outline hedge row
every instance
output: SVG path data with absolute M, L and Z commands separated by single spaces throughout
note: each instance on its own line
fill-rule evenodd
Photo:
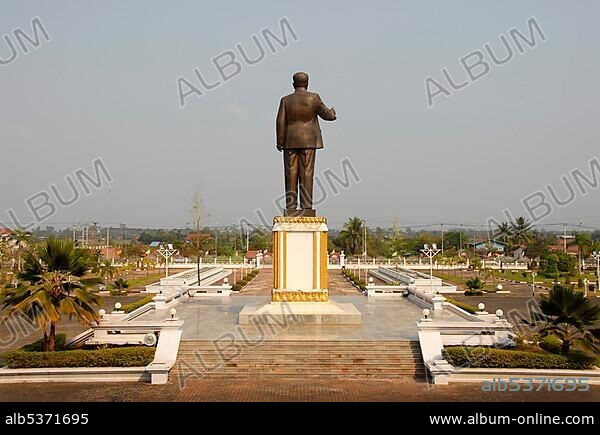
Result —
M 367 289 L 366 284 L 367 286 L 366 282 L 360 279 L 350 270 L 348 269 L 343 269 L 343 274 L 357 286 L 359 287 L 361 291 L 366 291 Z
M 232 286 L 232 290 L 237 291 L 239 291 L 244 287 L 253 279 L 258 275 L 259 271 L 258 269 L 255 269 L 250 272 L 243 278 L 239 280 Z
M 477 307 L 474 306 L 464 302 L 457 301 L 449 297 L 446 297 L 447 302 L 449 302 L 458 307 L 468 312 L 469 313 L 474 314 L 478 311 L 479 311 Z
M 135 302 L 130 303 L 122 306 L 122 310 L 126 313 L 129 313 L 152 301 L 156 294 L 151 294 Z
M 595 358 L 579 353 L 573 353 L 568 356 L 558 355 L 542 352 L 534 352 L 478 347 L 448 347 L 443 349 L 443 357 L 451 364 L 455 366 L 462 366 L 474 368 L 519 368 L 542 369 L 588 369 L 592 367 L 595 361 Z
M 5 354 L 5 360 L 8 367 L 13 369 L 20 368 L 47 368 L 70 367 L 142 367 L 151 363 L 154 358 L 155 348 L 142 346 L 134 347 L 123 347 L 93 350 L 76 350 L 49 352 L 31 352 L 20 350 L 9 352 Z

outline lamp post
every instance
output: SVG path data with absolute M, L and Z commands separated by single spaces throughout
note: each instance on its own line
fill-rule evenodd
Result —
M 536 272 L 532 272 L 532 297 L 535 297 L 535 279 L 537 275 L 537 273 Z
M 592 256 L 597 262 L 597 275 L 596 273 L 597 282 L 596 291 L 600 290 L 600 251 L 593 251 Z
M 433 257 L 438 254 L 441 250 L 437 248 L 437 244 L 432 244 L 431 248 L 428 244 L 424 244 L 424 248 L 420 250 L 422 253 L 429 258 L 430 266 L 430 290 L 432 290 L 433 284 Z
M 163 245 L 158 249 L 158 253 L 165 259 L 165 277 L 168 277 L 168 266 L 169 260 L 177 251 L 178 250 L 174 249 L 172 244 L 166 244 L 168 245 Z
M 588 298 L 588 290 L 589 280 L 586 278 L 583 280 L 584 286 L 585 297 Z

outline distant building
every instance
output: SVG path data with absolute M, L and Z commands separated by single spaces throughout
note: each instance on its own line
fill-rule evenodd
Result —
M 499 252 L 505 252 L 508 244 L 498 240 L 489 240 L 485 240 L 477 241 L 467 245 L 476 251 L 492 250 Z
M 0 228 L 0 239 L 2 240 L 6 240 L 10 238 L 13 235 L 13 231 L 5 228 Z

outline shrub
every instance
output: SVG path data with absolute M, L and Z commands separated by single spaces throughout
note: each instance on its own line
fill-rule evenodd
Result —
M 478 276 L 473 278 L 469 279 L 466 281 L 466 285 L 468 289 L 473 290 L 477 290 L 482 289 L 485 285 Z
M 123 290 L 120 290 L 116 289 L 114 290 L 110 290 L 110 296 L 116 297 L 121 296 L 123 296 L 127 294 L 127 292 Z
M 527 278 L 527 274 L 528 276 L 527 272 L 523 272 L 525 271 L 521 272 L 521 276 L 524 278 Z
M 92 350 L 75 350 L 48 352 L 30 352 L 19 350 L 6 353 L 5 358 L 8 367 L 13 369 L 18 368 L 40 368 L 63 367 L 142 367 L 148 365 L 154 358 L 155 348 L 143 346 L 137 346 L 135 347 L 122 347 Z
M 246 279 L 242 279 L 237 281 L 237 284 L 241 285 L 242 287 L 246 285 L 247 285 L 248 281 Z
M 115 289 L 119 289 L 121 290 L 125 289 L 129 287 L 129 285 L 128 281 L 122 278 L 119 278 L 113 282 L 113 285 Z
M 579 288 L 583 288 L 584 286 L 584 282 L 583 278 L 579 277 L 577 283 L 577 287 Z
M 121 309 L 126 313 L 129 313 L 139 308 L 148 303 L 153 301 L 153 298 L 157 295 L 153 294 L 151 294 L 135 302 L 123 305 Z
M 545 350 L 554 354 L 561 354 L 561 342 L 559 338 L 554 335 L 550 334 L 541 339 L 539 344 L 541 348 Z
M 475 314 L 478 310 L 478 308 L 467 303 L 461 302 L 448 297 L 446 297 L 446 300 L 456 306 L 468 312 L 468 313 Z
M 231 289 L 234 291 L 239 291 L 243 288 L 242 287 L 239 283 L 237 283 L 233 285 Z
M 594 284 L 588 284 L 588 290 L 592 292 L 595 292 L 596 288 L 596 285 Z
M 479 290 L 466 290 L 464 293 L 465 296 L 479 296 L 483 295 L 483 292 Z
M 43 345 L 44 341 L 42 337 L 40 339 L 32 343 L 23 346 L 20 350 L 30 352 L 41 352 L 43 349 Z M 66 341 L 66 334 L 56 334 L 55 339 L 55 350 L 64 350 Z
M 556 355 L 548 353 L 523 351 L 477 347 L 464 347 L 459 346 L 443 348 L 442 356 L 451 364 L 455 366 L 466 366 L 474 368 L 520 368 L 543 369 L 590 369 L 593 365 L 596 358 L 579 353 L 573 353 L 568 356 Z

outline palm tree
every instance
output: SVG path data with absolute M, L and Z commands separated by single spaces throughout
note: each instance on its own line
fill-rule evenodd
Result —
M 349 219 L 344 225 L 344 229 L 340 233 L 340 239 L 343 244 L 348 252 L 352 254 L 360 254 L 360 248 L 363 238 L 363 220 L 358 217 L 354 217 Z
M 501 224 L 497 224 L 496 227 L 496 233 L 495 237 L 508 244 L 511 240 L 513 236 L 513 229 L 512 225 L 508 222 L 502 222 Z
M 592 239 L 590 233 L 577 233 L 575 236 L 575 242 L 578 247 L 578 270 L 581 274 L 581 260 L 586 257 L 590 254 L 590 249 L 593 244 Z
M 31 244 L 33 236 L 31 232 L 19 229 L 15 229 L 11 237 L 12 242 L 14 247 L 17 251 L 17 271 L 21 273 L 22 267 L 22 256 L 23 250 L 27 249 Z
M 122 278 L 117 278 L 113 283 L 113 287 L 114 285 L 115 289 L 122 290 L 127 289 L 129 286 L 129 282 Z
M 3 308 L 11 307 L 8 313 L 18 312 L 22 313 L 39 325 L 43 335 L 44 351 L 55 351 L 56 324 L 63 319 L 61 315 L 75 316 L 76 319 L 85 324 L 90 324 L 98 319 L 95 308 L 99 306 L 99 297 L 85 290 L 78 277 L 71 274 L 59 271 L 44 272 L 32 286 L 21 286 L 14 289 L 6 289 L 3 295 Z
M 24 256 L 23 271 L 18 274 L 18 278 L 27 282 L 34 284 L 41 280 L 44 273 L 49 272 L 62 272 L 80 278 L 89 270 L 89 259 L 86 251 L 76 248 L 73 242 L 69 240 L 64 240 L 50 239 L 33 251 L 27 251 Z M 84 285 L 92 282 L 84 281 Z
M 98 273 L 100 278 L 104 279 L 106 285 L 108 288 L 108 281 L 114 277 L 117 271 L 117 267 L 113 266 L 110 260 L 104 260 L 99 264 L 98 269 Z
M 569 353 L 571 345 L 576 342 L 597 352 L 600 348 L 598 341 L 586 327 L 592 326 L 596 321 L 600 320 L 600 307 L 592 303 L 586 299 L 583 293 L 574 291 L 572 287 L 555 285 L 548 295 L 542 297 L 541 306 L 542 313 L 547 317 L 547 324 L 542 330 L 542 335 L 555 334 L 562 340 L 562 346 L 561 351 L 564 355 Z
M 523 217 L 519 217 L 513 222 L 511 222 L 512 240 L 515 245 L 527 244 L 531 242 L 532 238 L 532 233 L 533 227 L 532 223 Z

